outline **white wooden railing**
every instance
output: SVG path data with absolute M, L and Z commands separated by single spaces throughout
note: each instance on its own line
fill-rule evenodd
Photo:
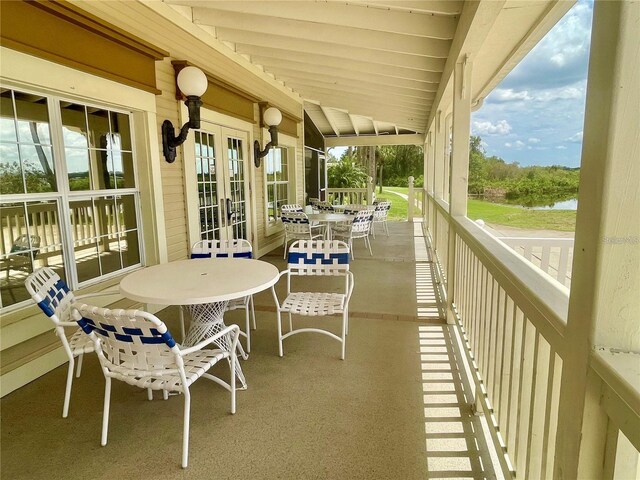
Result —
M 574 242 L 573 238 L 541 238 L 519 237 L 499 237 L 499 239 L 543 271 L 560 282 L 562 284 L 568 287 L 571 282 L 571 265 L 573 254 L 573 248 Z
M 561 376 L 567 341 L 565 335 L 569 296 L 569 290 L 466 217 L 450 217 L 446 203 L 427 193 L 427 206 L 423 226 L 432 251 L 434 265 L 445 299 L 447 290 L 452 291 L 452 317 L 459 338 L 460 354 L 468 362 L 471 372 L 470 387 L 473 391 L 478 409 L 485 413 L 503 471 L 509 477 L 532 480 L 553 478 Z M 618 474 L 637 468 L 640 445 L 640 389 L 632 374 L 618 368 L 609 355 L 594 351 L 591 368 L 600 380 L 603 398 L 611 400 L 602 402 L 599 414 L 609 426 L 600 440 L 596 452 L 612 474 L 607 478 L 627 478 Z M 454 276 L 452 288 L 447 289 L 447 271 Z M 620 440 L 621 431 L 631 443 Z
M 374 201 L 372 189 L 364 188 L 326 188 L 327 201 L 330 203 L 339 205 L 348 204 L 370 204 Z

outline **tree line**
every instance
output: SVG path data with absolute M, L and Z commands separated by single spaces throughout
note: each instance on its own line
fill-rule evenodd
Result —
M 500 157 L 486 155 L 480 136 L 471 136 L 470 141 L 468 191 L 471 196 L 494 197 L 534 204 L 576 197 L 578 191 L 579 179 L 579 168 L 571 168 L 560 166 L 535 166 L 523 167 L 516 162 L 508 163 Z M 369 175 L 380 189 L 384 186 L 408 187 L 408 176 L 414 176 L 416 186 L 423 187 L 424 158 L 422 146 L 413 145 L 362 147 L 349 147 L 339 159 L 331 158 L 328 173 L 329 186 L 333 188 L 364 188 Z

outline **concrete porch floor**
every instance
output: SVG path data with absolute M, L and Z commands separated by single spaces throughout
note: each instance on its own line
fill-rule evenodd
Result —
M 180 469 L 183 400 L 177 395 L 164 402 L 158 392 L 153 402 L 146 401 L 146 392 L 119 382 L 113 382 L 108 445 L 99 446 L 104 382 L 95 355 L 85 357 L 82 376 L 74 381 L 69 419 L 61 418 L 66 364 L 1 400 L 1 477 L 8 479 L 159 479 L 163 478 L 218 479 L 373 479 L 496 478 L 482 431 L 482 418 L 471 414 L 461 378 L 464 373 L 455 350 L 452 330 L 443 322 L 421 224 L 390 223 L 391 234 L 372 241 L 374 256 L 370 257 L 359 240 L 355 248 L 356 259 L 352 264 L 355 279 L 346 361 L 339 360 L 340 345 L 326 336 L 300 335 L 285 340 L 285 357 L 278 358 L 274 306 L 270 291 L 255 296 L 258 329 L 252 332 L 251 357 L 242 364 L 250 388 L 237 394 L 237 414 L 229 414 L 229 393 L 204 378 L 192 385 L 191 427 L 189 469 Z M 338 332 L 338 319 L 294 319 L 294 324 L 323 324 Z M 159 314 L 175 332 L 176 308 L 168 308 Z M 262 258 L 284 268 L 282 249 Z M 226 323 L 244 323 L 243 312 L 229 312 Z M 216 366 L 213 372 L 228 378 L 227 364 Z

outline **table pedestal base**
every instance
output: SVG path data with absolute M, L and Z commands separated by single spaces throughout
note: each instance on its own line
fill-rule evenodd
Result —
M 223 317 L 227 307 L 228 301 L 224 301 L 205 304 L 188 305 L 187 308 L 191 315 L 191 323 L 183 345 L 189 347 L 216 334 L 226 328 Z M 217 339 L 213 342 L 217 347 L 223 350 L 230 351 L 232 342 L 230 334 Z M 236 375 L 241 384 L 243 389 L 247 388 L 246 381 L 241 368 L 240 363 L 236 360 Z M 241 356 L 246 359 L 247 356 L 240 342 L 237 345 Z

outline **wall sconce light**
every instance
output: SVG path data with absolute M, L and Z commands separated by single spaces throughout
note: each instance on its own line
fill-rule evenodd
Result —
M 257 140 L 254 141 L 254 162 L 256 167 L 260 167 L 261 159 L 266 156 L 271 147 L 275 147 L 278 146 L 278 126 L 282 120 L 282 114 L 276 107 L 270 107 L 263 112 L 262 116 L 263 124 L 269 127 L 270 140 L 261 152 L 260 142 Z
M 182 126 L 179 133 L 176 137 L 174 127 L 170 120 L 165 120 L 162 125 L 162 134 L 163 152 L 165 159 L 168 163 L 174 163 L 176 156 L 176 147 L 180 145 L 186 140 L 188 132 L 190 128 L 196 129 L 200 128 L 200 108 L 202 104 L 201 97 L 207 89 L 208 83 L 206 75 L 199 69 L 193 66 L 188 66 L 179 71 L 177 78 L 178 89 L 186 96 L 185 105 L 188 107 L 189 121 Z

